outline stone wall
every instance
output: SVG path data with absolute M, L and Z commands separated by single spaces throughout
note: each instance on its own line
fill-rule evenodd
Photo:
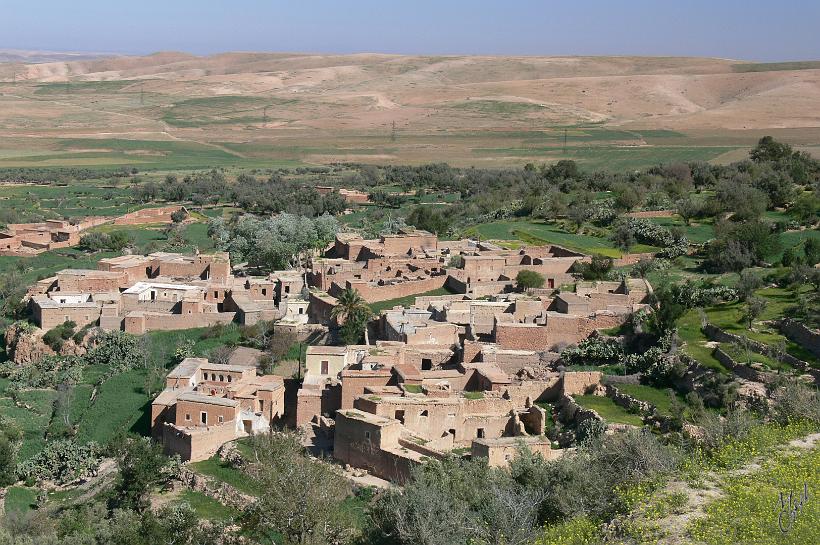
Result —
M 255 498 L 240 492 L 233 487 L 223 482 L 213 482 L 208 478 L 185 467 L 183 467 L 178 478 L 183 485 L 191 490 L 202 493 L 212 498 L 229 507 L 242 511 L 249 508 L 254 503 Z
M 756 369 L 744 363 L 740 363 L 736 361 L 719 347 L 717 347 L 712 355 L 725 367 L 731 370 L 735 374 L 741 378 L 755 382 L 767 383 L 772 382 L 775 378 L 775 374 Z
M 718 327 L 708 323 L 703 329 L 704 334 L 713 341 L 732 343 L 743 343 L 748 342 L 748 346 L 754 351 L 779 360 L 790 365 L 803 372 L 807 372 L 814 375 L 816 380 L 820 376 L 820 372 L 813 370 L 809 364 L 787 353 L 780 354 L 772 347 L 764 343 L 760 342 L 727 332 Z
M 562 395 L 558 402 L 558 416 L 562 423 L 576 426 L 585 420 L 590 419 L 594 419 L 603 422 L 604 420 L 596 411 L 582 407 L 576 402 L 572 396 L 566 395 Z
M 614 403 L 634 413 L 639 413 L 645 416 L 651 415 L 655 413 L 656 407 L 650 403 L 640 400 L 620 391 L 614 385 L 608 384 L 606 387 L 606 395 L 612 399 Z
M 818 357 L 820 357 L 820 332 L 810 329 L 803 324 L 789 318 L 780 321 L 779 326 L 781 332 L 789 339 L 799 344 Z

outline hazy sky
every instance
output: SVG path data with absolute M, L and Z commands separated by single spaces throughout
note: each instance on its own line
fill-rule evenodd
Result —
M 421 54 L 626 55 L 693 55 L 768 61 L 820 59 L 820 2 L 816 0 L 676 0 L 468 0 L 113 0 L 0 0 L 0 48 L 147 53 L 163 50 L 177 50 L 203 54 L 232 50 L 323 52 L 376 52 Z

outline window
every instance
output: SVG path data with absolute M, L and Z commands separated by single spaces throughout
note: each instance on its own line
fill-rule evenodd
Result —
M 188 413 L 185 414 L 185 419 L 186 421 L 190 421 L 191 419 L 191 415 Z
M 218 298 L 219 297 L 219 293 L 218 291 L 214 291 L 214 298 Z
M 262 296 L 266 296 L 267 294 L 267 290 L 266 288 L 262 288 L 261 291 Z
M 229 375 L 227 377 L 227 382 L 232 382 L 232 377 L 233 376 Z
M 221 415 L 219 415 L 218 418 L 218 423 L 223 423 L 224 421 L 224 417 Z
M 203 425 L 207 425 L 207 412 L 201 412 L 200 415 L 200 420 Z
M 260 399 L 259 402 L 259 410 L 260 412 L 264 411 L 264 400 Z
M 284 291 L 287 294 L 291 293 L 290 292 L 290 286 L 285 286 Z
M 428 410 L 422 410 L 419 415 L 419 417 L 428 417 Z
M 421 364 L 421 369 L 424 370 L 431 370 L 432 368 L 432 363 L 431 359 L 427 358 L 423 358 Z
M 321 366 L 320 373 L 321 374 L 328 374 L 329 372 L 329 362 L 327 361 L 321 361 L 320 368 Z
M 219 380 L 220 382 L 224 382 L 224 375 L 219 374 L 221 375 L 219 375 Z
M 404 423 L 405 411 L 403 410 L 396 410 L 394 414 L 394 418 L 402 423 Z
M 370 440 L 371 436 L 371 435 L 369 431 L 365 431 L 364 434 L 366 440 Z
M 477 430 L 476 434 L 477 438 L 481 439 L 485 438 L 485 429 L 483 428 L 477 428 Z
M 549 279 L 548 280 L 548 287 L 549 289 L 553 289 L 555 286 L 555 279 L 551 278 Z
M 301 307 L 299 307 L 298 310 L 298 314 L 300 314 L 300 315 L 304 313 L 304 309 Z

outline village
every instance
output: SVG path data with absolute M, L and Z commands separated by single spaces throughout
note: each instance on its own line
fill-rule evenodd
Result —
M 167 451 L 189 462 L 208 459 L 227 443 L 244 436 L 290 426 L 302 430 L 306 446 L 330 454 L 346 466 L 395 483 L 407 480 L 414 464 L 455 453 L 487 458 L 491 465 L 505 465 L 523 445 L 550 460 L 565 451 L 544 435 L 548 420 L 563 418 L 578 423 L 590 414 L 573 403 L 572 395 L 606 394 L 600 371 L 567 371 L 555 365 L 561 350 L 604 330 L 623 325 L 633 313 L 647 308 L 652 287 L 643 279 L 589 282 L 577 281 L 572 268 L 589 257 L 558 246 L 528 246 L 513 250 L 474 240 L 444 241 L 426 231 L 408 229 L 369 241 L 354 233 L 339 233 L 327 251 L 313 257 L 307 270 L 276 271 L 265 277 L 244 276 L 244 271 L 233 269 L 227 253 L 184 255 L 164 252 L 100 259 L 97 270 L 64 270 L 31 286 L 27 295 L 32 319 L 43 332 L 67 323 L 135 334 L 237 323 L 247 325 L 270 321 L 300 334 L 325 330 L 327 343 L 306 347 L 304 376 L 299 379 L 263 374 L 254 358 L 219 364 L 203 358 L 186 358 L 166 376 L 165 389 L 156 396 L 151 407 L 151 433 Z M 333 311 L 344 292 L 356 292 L 368 304 L 416 295 L 413 305 L 385 309 L 366 324 L 366 344 L 340 345 L 333 333 L 341 323 Z M 544 278 L 542 288 L 519 289 L 515 279 L 523 271 L 533 271 Z M 422 295 L 445 287 L 446 295 Z

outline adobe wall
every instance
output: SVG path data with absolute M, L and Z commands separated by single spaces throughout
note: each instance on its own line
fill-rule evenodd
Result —
M 562 394 L 572 396 L 589 394 L 598 389 L 603 374 L 598 371 L 591 371 L 587 372 L 564 372 L 561 377 L 561 390 Z
M 619 267 L 630 266 L 635 264 L 642 260 L 649 260 L 654 259 L 655 254 L 651 252 L 647 253 L 640 253 L 624 254 L 619 258 L 613 259 L 613 267 Z
M 162 443 L 166 454 L 170 455 L 179 454 L 182 460 L 195 462 L 207 459 L 214 455 L 222 445 L 236 438 L 240 435 L 233 424 L 233 422 L 225 425 L 208 427 L 207 429 L 197 430 L 192 433 L 187 433 L 183 430 L 179 430 L 170 424 L 165 424 L 162 429 Z
M 389 369 L 369 370 L 356 370 L 348 369 L 341 372 L 341 379 L 342 383 L 340 408 L 343 410 L 353 408 L 355 398 L 363 394 L 366 387 L 379 387 L 386 386 L 391 382 L 393 375 Z
M 99 320 L 101 312 L 101 307 L 89 305 L 80 307 L 42 308 L 33 303 L 32 308 L 34 321 L 44 330 L 49 330 L 67 321 L 74 321 L 77 325 L 78 329 L 88 324 L 94 324 Z
M 94 276 L 85 276 L 70 274 L 62 274 L 58 271 L 57 276 L 59 291 L 66 292 L 91 293 L 118 293 L 120 287 L 126 280 L 126 274 L 116 275 L 106 275 L 102 277 Z
M 321 389 L 317 388 L 301 388 L 297 393 L 296 426 L 301 427 L 310 423 L 314 417 L 321 415 L 328 415 L 332 418 L 336 411 L 340 409 L 342 388 L 338 383 Z
M 184 207 L 177 205 L 158 208 L 148 208 L 125 214 L 114 219 L 114 225 L 133 225 L 149 223 L 172 223 L 171 214 Z
M 221 313 L 185 314 L 160 314 L 138 313 L 126 316 L 124 320 L 124 327 L 126 332 L 136 334 L 143 334 L 149 331 L 157 331 L 178 330 L 203 327 L 207 327 L 218 324 L 227 324 L 234 321 L 235 313 L 231 312 Z
M 489 445 L 477 442 L 472 442 L 471 451 L 472 458 L 480 457 L 487 458 L 489 467 L 506 467 L 512 459 L 516 458 L 519 454 L 521 446 L 519 444 Z M 556 459 L 562 455 L 564 451 L 551 449 L 550 442 L 547 440 L 538 443 L 528 442 L 524 444 L 527 449 L 534 454 L 539 454 L 546 460 Z
M 444 286 L 447 280 L 447 275 L 439 275 L 419 280 L 410 280 L 382 286 L 356 281 L 347 281 L 345 287 L 351 287 L 359 291 L 360 294 L 367 302 L 372 303 L 405 297 L 422 293 L 438 289 Z
M 202 403 L 182 400 L 178 400 L 176 404 L 176 425 L 182 427 L 188 427 L 205 428 L 218 427 L 218 419 L 221 415 L 225 424 L 233 422 L 232 426 L 236 425 L 234 421 L 238 413 L 238 407 Z M 200 417 L 201 412 L 207 413 L 207 426 L 201 424 Z
M 310 321 L 316 323 L 329 323 L 331 320 L 331 313 L 337 300 L 328 295 L 320 296 L 311 292 L 309 302 L 308 313 Z
M 334 436 L 334 457 L 345 463 L 355 467 L 364 468 L 376 476 L 398 483 L 403 483 L 409 478 L 411 470 L 417 463 L 407 457 L 402 457 L 398 453 L 382 449 L 379 444 L 385 442 L 378 438 L 379 430 L 352 418 L 347 418 L 343 416 L 337 418 Z M 364 430 L 371 433 L 371 439 L 364 438 Z M 396 437 L 395 446 L 391 445 L 387 448 L 398 448 L 398 437 Z

